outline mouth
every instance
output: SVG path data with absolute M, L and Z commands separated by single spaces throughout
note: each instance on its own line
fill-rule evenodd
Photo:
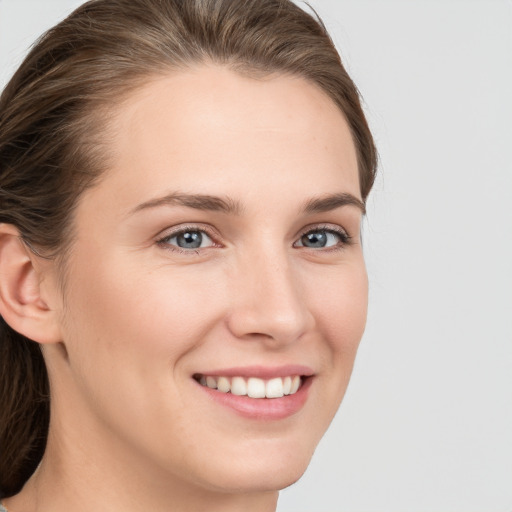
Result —
M 253 421 L 278 421 L 294 416 L 305 406 L 316 375 L 312 369 L 306 366 L 292 364 L 276 367 L 256 366 L 219 369 L 214 372 L 195 373 L 192 377 L 198 389 L 213 403 L 233 412 L 237 415 Z
M 244 396 L 255 399 L 275 399 L 296 394 L 301 388 L 308 376 L 292 375 L 267 379 L 257 377 L 229 376 L 216 376 L 199 374 L 195 374 L 194 379 L 202 386 L 225 394 L 230 393 L 237 396 Z

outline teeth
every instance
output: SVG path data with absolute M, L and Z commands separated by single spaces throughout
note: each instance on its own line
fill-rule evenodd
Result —
M 291 391 L 290 389 L 290 394 L 293 394 L 297 392 L 300 386 L 301 382 L 300 377 L 298 376 L 294 376 L 292 380 Z
M 256 378 L 249 378 L 248 381 L 247 391 L 247 395 L 252 398 L 265 398 L 265 394 L 266 390 L 265 387 L 265 383 L 262 379 Z
M 291 377 L 285 377 L 285 379 L 283 381 L 283 391 L 284 395 L 289 395 L 291 391 L 292 379 Z
M 197 380 L 201 385 L 206 386 L 212 389 L 217 389 L 219 392 L 226 393 L 230 392 L 235 395 L 242 396 L 248 396 L 252 398 L 279 398 L 288 395 L 296 394 L 301 385 L 301 376 L 289 376 L 282 378 L 274 378 L 266 381 L 262 379 L 253 377 L 246 379 L 238 376 L 231 379 L 223 376 L 218 377 L 206 376 L 201 375 Z
M 231 388 L 231 393 L 240 396 L 247 395 L 247 385 L 245 381 L 246 380 L 241 377 L 235 377 L 232 379 Z
M 230 383 L 228 378 L 224 377 L 219 377 L 217 381 L 217 389 L 222 392 L 225 393 L 229 392 L 231 388 Z
M 267 398 L 279 398 L 284 396 L 283 385 L 283 378 L 275 378 L 270 380 L 266 384 L 265 389 L 265 393 Z

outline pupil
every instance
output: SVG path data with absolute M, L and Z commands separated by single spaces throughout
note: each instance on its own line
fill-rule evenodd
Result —
M 177 242 L 179 247 L 193 249 L 199 248 L 202 243 L 202 234 L 199 232 L 187 232 L 180 234 L 177 238 Z
M 302 237 L 302 242 L 304 246 L 317 248 L 320 247 L 325 247 L 327 241 L 327 237 L 326 233 L 320 232 L 311 233 L 307 234 Z

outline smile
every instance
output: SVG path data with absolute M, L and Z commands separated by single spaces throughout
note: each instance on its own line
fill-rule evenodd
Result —
M 241 376 L 234 376 L 234 377 L 220 376 L 194 375 L 195 380 L 205 387 L 224 393 L 230 393 L 234 395 L 260 399 L 265 398 L 272 399 L 295 394 L 300 388 L 302 384 L 302 378 L 297 375 L 271 378 L 267 380 L 255 377 L 245 378 Z

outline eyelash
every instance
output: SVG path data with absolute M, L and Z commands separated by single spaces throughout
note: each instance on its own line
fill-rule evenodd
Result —
M 312 228 L 310 227 L 301 232 L 298 238 L 299 241 L 306 235 L 311 233 L 320 232 L 324 232 L 330 234 L 336 235 L 339 239 L 339 243 L 333 246 L 325 248 L 320 248 L 325 252 L 334 252 L 342 250 L 348 246 L 352 244 L 352 238 L 344 229 L 330 225 L 319 225 Z M 319 250 L 321 249 L 308 248 L 314 250 Z M 304 247 L 303 245 L 298 247 Z M 305 247 L 306 249 L 309 247 Z
M 197 232 L 204 233 L 212 240 L 213 244 L 209 248 L 221 247 L 221 245 L 215 242 L 215 236 L 212 231 L 203 226 L 193 225 L 187 225 L 158 239 L 156 243 L 166 250 L 177 253 L 189 255 L 198 255 L 200 250 L 204 250 L 206 248 L 194 249 L 185 249 L 168 243 L 170 240 L 188 232 Z
M 212 231 L 203 226 L 190 225 L 183 227 L 156 240 L 156 244 L 169 251 L 182 254 L 191 255 L 197 255 L 202 250 L 212 248 L 221 247 L 221 245 L 215 242 L 215 236 Z M 337 236 L 341 242 L 331 247 L 315 249 L 304 246 L 295 246 L 295 242 L 293 247 L 302 247 L 316 251 L 322 250 L 325 252 L 333 252 L 341 250 L 352 244 L 352 237 L 346 231 L 341 228 L 334 227 L 330 225 L 321 225 L 313 227 L 309 227 L 300 233 L 296 241 L 298 241 L 308 234 L 318 232 L 323 232 Z M 198 232 L 206 234 L 212 242 L 211 246 L 205 248 L 191 249 L 186 249 L 173 245 L 168 244 L 170 240 L 188 232 Z

